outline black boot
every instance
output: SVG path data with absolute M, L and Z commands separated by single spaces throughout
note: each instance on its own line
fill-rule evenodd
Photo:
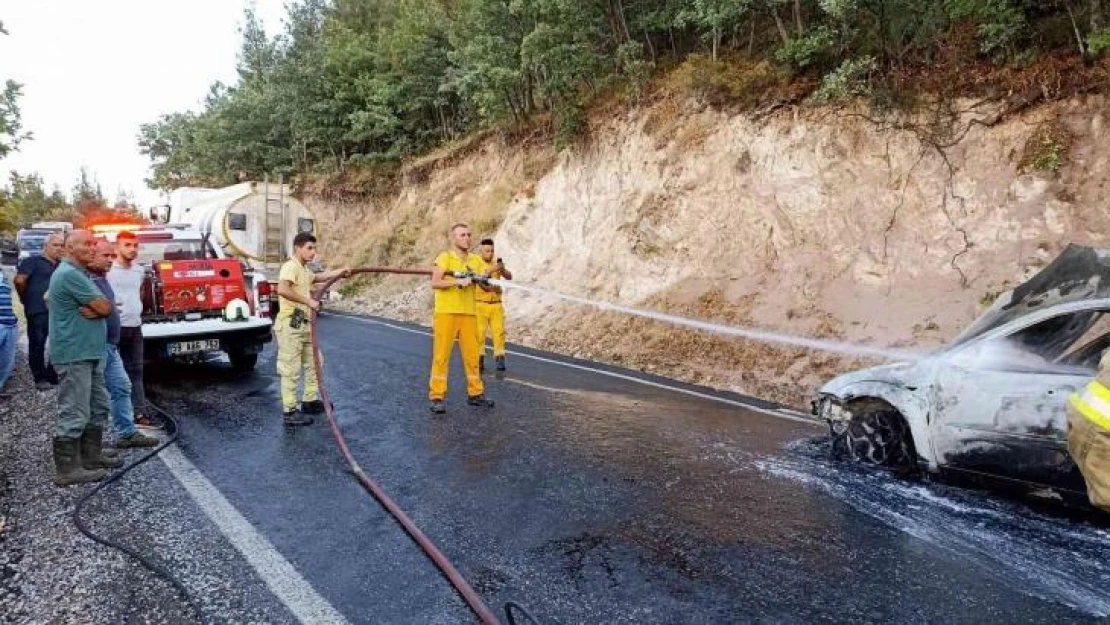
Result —
M 505 357 L 504 355 L 495 356 L 495 364 L 496 370 L 502 372 L 506 371 Z
M 313 400 L 311 401 L 306 401 L 301 403 L 301 412 L 304 414 L 311 415 L 326 414 L 325 406 L 322 400 Z
M 294 410 L 283 412 L 283 423 L 287 426 L 306 426 L 314 423 L 314 419 L 311 417 L 303 414 L 299 411 L 294 409 Z
M 62 487 L 98 481 L 103 479 L 108 475 L 104 469 L 87 470 L 83 468 L 80 448 L 82 440 L 67 438 L 53 438 L 53 454 L 56 471 L 54 482 L 56 486 Z
M 83 468 L 88 470 L 103 469 L 112 469 L 122 467 L 123 461 L 117 456 L 111 456 L 103 452 L 103 428 L 88 425 L 83 432 L 80 442 L 81 461 Z
M 429 410 L 434 414 L 442 414 L 446 413 L 446 409 L 443 400 L 431 400 L 429 404 Z
M 495 405 L 495 401 L 485 398 L 484 395 L 477 395 L 475 396 L 470 396 L 467 401 L 468 405 L 476 407 L 491 408 Z

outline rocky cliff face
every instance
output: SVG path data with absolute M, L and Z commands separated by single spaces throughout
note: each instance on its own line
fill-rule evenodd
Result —
M 572 295 L 776 331 L 870 345 L 928 348 L 952 337 L 996 294 L 1037 270 L 1069 242 L 1104 245 L 1110 221 L 1106 203 L 1110 148 L 1105 140 L 1106 100 L 1092 98 L 1053 105 L 998 121 L 996 112 L 970 102 L 942 123 L 922 119 L 874 120 L 863 111 L 798 109 L 757 120 L 667 99 L 594 126 L 588 143 L 556 154 L 546 147 L 488 140 L 420 162 L 397 194 L 346 205 L 307 197 L 324 222 L 325 250 L 331 263 L 429 264 L 453 220 L 470 221 L 479 235 L 491 235 L 520 282 Z M 513 291 L 506 297 L 511 341 L 667 374 L 684 380 L 766 397 L 799 406 L 824 378 L 863 361 L 686 329 Z M 430 318 L 430 290 L 422 281 L 382 279 L 346 291 L 345 305 L 388 316 L 427 322 Z

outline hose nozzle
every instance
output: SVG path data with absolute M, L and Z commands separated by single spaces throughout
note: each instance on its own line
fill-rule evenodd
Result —
M 459 279 L 469 279 L 473 282 L 482 286 L 487 287 L 491 286 L 489 281 L 489 277 L 470 271 L 464 272 L 448 272 L 444 274 Z

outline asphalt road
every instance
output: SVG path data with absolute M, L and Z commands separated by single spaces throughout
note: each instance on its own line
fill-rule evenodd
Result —
M 417 329 L 329 315 L 320 321 L 328 385 L 352 450 L 366 471 L 393 496 L 497 611 L 508 600 L 524 604 L 542 623 L 927 622 L 962 623 L 1085 622 L 1110 612 L 1110 533 L 1101 528 L 1041 512 L 982 493 L 898 479 L 829 461 L 815 424 L 736 406 L 738 398 L 531 351 L 508 358 L 510 371 L 502 380 L 487 375 L 487 394 L 498 403 L 492 411 L 468 408 L 458 362 L 454 362 L 446 416 L 432 416 L 425 407 L 431 340 Z M 470 613 L 445 580 L 381 507 L 347 473 L 326 424 L 289 431 L 281 425 L 272 347 L 252 375 L 236 379 L 219 363 L 151 371 L 150 394 L 182 419 L 181 453 L 330 607 L 351 623 L 470 623 Z M 295 597 L 282 605 L 260 600 L 252 609 L 271 609 L 273 622 L 291 621 Z M 620 375 L 676 387 L 675 391 L 624 378 Z M 291 593 L 266 582 L 279 599 Z

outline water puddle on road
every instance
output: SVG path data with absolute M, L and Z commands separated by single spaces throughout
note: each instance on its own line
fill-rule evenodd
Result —
M 1110 616 L 1110 530 L 1038 512 L 1020 504 L 975 491 L 942 485 L 909 481 L 884 472 L 832 460 L 826 444 L 813 439 L 790 443 L 780 456 L 759 458 L 753 464 L 764 473 L 806 484 L 850 505 L 858 511 L 978 567 L 987 576 L 1028 595 L 1060 603 L 1094 616 Z

